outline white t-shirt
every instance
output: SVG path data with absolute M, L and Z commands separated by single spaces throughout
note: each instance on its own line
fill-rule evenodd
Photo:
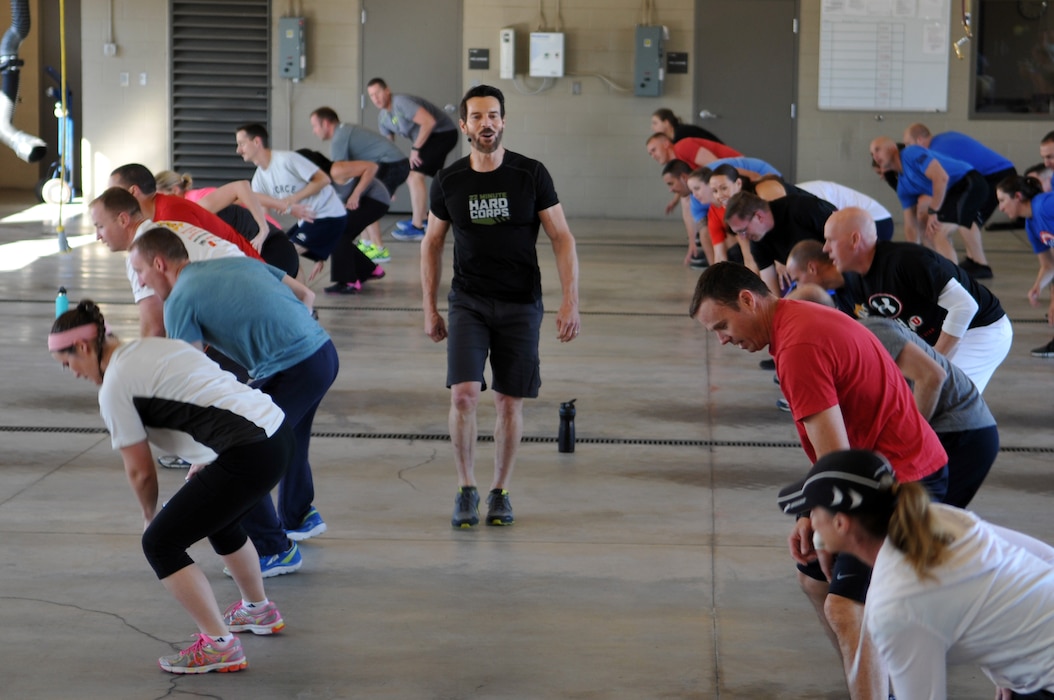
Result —
M 795 184 L 796 186 L 830 203 L 840 210 L 850 207 L 858 207 L 868 212 L 875 221 L 892 218 L 891 213 L 877 201 L 865 194 L 840 184 L 828 181 L 809 181 Z
M 946 667 L 948 663 L 977 665 L 998 686 L 1026 695 L 1043 689 L 1054 690 L 1054 548 L 1018 532 L 987 523 L 970 512 L 937 503 L 931 507 L 940 527 L 954 536 L 948 560 L 932 570 L 933 578 L 920 579 L 903 555 L 886 539 L 876 559 L 866 603 L 864 625 L 887 665 L 896 697 L 914 700 L 946 700 Z
M 201 351 L 182 341 L 164 338 L 146 338 L 122 344 L 112 355 L 98 395 L 101 415 L 110 433 L 112 446 L 116 450 L 148 440 L 165 454 L 175 454 L 192 463 L 209 463 L 228 448 L 259 441 L 271 436 L 280 428 L 285 417 L 283 411 L 265 394 L 237 381 L 233 375 L 224 371 Z
M 270 163 L 267 169 L 257 167 L 252 180 L 252 189 L 275 199 L 283 199 L 303 189 L 310 181 L 319 168 L 305 157 L 295 152 L 272 150 Z M 316 219 L 341 217 L 347 213 L 332 187 L 328 185 L 315 194 L 300 200 L 300 203 L 310 208 L 314 213 Z
M 234 244 L 200 228 L 184 222 L 170 221 L 153 222 L 147 218 L 137 229 L 134 238 L 137 238 L 148 230 L 158 227 L 167 228 L 181 237 L 187 250 L 190 262 L 194 262 L 229 257 L 245 257 L 243 252 Z M 136 303 L 155 294 L 153 289 L 140 283 L 129 258 L 126 258 L 126 273 L 132 287 L 134 299 Z

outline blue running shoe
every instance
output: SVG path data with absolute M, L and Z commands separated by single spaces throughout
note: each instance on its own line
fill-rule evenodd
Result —
M 396 228 L 391 231 L 391 236 L 397 240 L 404 241 L 419 241 L 424 238 L 425 232 L 424 227 L 418 228 L 410 225 L 405 228 Z
M 323 533 L 327 530 L 327 526 L 321 517 L 316 508 L 312 506 L 308 513 L 303 519 L 298 527 L 294 529 L 286 531 L 287 537 L 295 542 L 302 541 Z

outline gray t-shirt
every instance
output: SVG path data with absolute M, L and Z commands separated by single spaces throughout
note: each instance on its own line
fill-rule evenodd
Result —
M 418 97 L 404 94 L 392 94 L 390 109 L 381 110 L 378 117 L 379 131 L 386 137 L 390 134 L 398 134 L 414 141 L 421 127 L 412 120 L 419 108 L 423 108 L 437 121 L 432 133 L 439 133 L 453 130 L 457 127 L 445 112 L 431 103 Z
M 932 429 L 938 434 L 978 429 L 993 426 L 996 422 L 987 405 L 970 378 L 944 356 L 936 351 L 914 333 L 894 320 L 878 317 L 867 317 L 860 320 L 880 341 L 895 360 L 900 355 L 906 343 L 913 343 L 939 364 L 948 375 L 941 391 L 934 414 L 930 422 Z
M 336 129 L 332 138 L 331 147 L 331 161 L 352 161 L 356 160 L 380 163 L 394 163 L 407 158 L 392 141 L 387 138 L 367 129 L 352 124 L 342 123 Z

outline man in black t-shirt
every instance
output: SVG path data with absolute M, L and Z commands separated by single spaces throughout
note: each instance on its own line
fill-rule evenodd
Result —
M 803 240 L 823 241 L 823 227 L 829 216 L 836 210 L 833 205 L 810 194 L 791 194 L 769 202 L 752 193 L 743 191 L 733 196 L 726 206 L 725 221 L 731 231 L 750 241 L 750 248 L 761 277 L 775 294 L 781 295 L 783 287 L 789 286 L 785 268 L 787 257 L 794 245 Z
M 861 275 L 863 285 L 857 301 L 866 315 L 893 318 L 903 323 L 967 374 L 982 393 L 996 369 L 1009 352 L 1013 334 L 1010 322 L 996 296 L 971 277 L 961 268 L 934 251 L 914 243 L 877 241 L 874 222 L 866 211 L 851 207 L 839 211 L 828 220 L 824 232 L 825 242 L 824 249 L 840 272 L 855 272 Z
M 449 423 L 459 483 L 451 525 L 459 529 L 477 525 L 479 496 L 475 483 L 476 409 L 481 391 L 485 389 L 484 369 L 489 353 L 497 418 L 494 435 L 496 453 L 494 477 L 488 499 L 487 525 L 511 525 L 514 519 L 506 487 L 511 476 L 522 431 L 523 398 L 536 398 L 541 384 L 538 351 L 542 309 L 541 277 L 535 248 L 540 225 L 552 242 L 562 289 L 562 303 L 556 317 L 557 338 L 563 343 L 576 339 L 580 326 L 578 307 L 578 264 L 575 244 L 548 172 L 540 162 L 506 150 L 501 143 L 504 126 L 504 96 L 498 88 L 482 85 L 470 89 L 461 101 L 459 126 L 471 144 L 470 154 L 440 171 L 433 179 L 427 230 L 423 240 L 421 270 L 426 334 L 437 343 L 447 338 L 447 386 L 452 390 Z M 449 328 L 436 307 L 444 243 L 452 226 L 454 234 L 454 273 L 449 296 Z

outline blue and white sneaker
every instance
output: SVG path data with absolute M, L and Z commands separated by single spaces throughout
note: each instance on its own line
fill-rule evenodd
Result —
M 403 229 L 407 229 L 412 227 L 412 219 L 405 219 L 407 220 L 402 220 L 396 223 L 395 228 L 399 230 Z
M 424 227 L 419 228 L 415 227 L 411 224 L 404 228 L 395 227 L 391 232 L 391 235 L 394 239 L 404 241 L 419 241 L 424 238 L 425 232 Z
M 267 578 L 285 574 L 294 573 L 302 567 L 302 557 L 297 544 L 294 540 L 290 548 L 281 553 L 267 556 L 260 556 L 260 562 L 261 574 L 263 578 Z M 230 578 L 231 574 L 228 568 L 224 567 L 223 573 Z
M 305 540 L 323 533 L 327 530 L 327 525 L 323 520 L 315 507 L 311 507 L 308 513 L 303 519 L 297 528 L 286 531 L 287 537 L 295 542 Z
M 260 557 L 261 574 L 263 578 L 267 578 L 295 572 L 301 568 L 302 564 L 302 557 L 298 547 L 297 542 L 293 541 L 289 549 L 282 553 L 273 555 Z

